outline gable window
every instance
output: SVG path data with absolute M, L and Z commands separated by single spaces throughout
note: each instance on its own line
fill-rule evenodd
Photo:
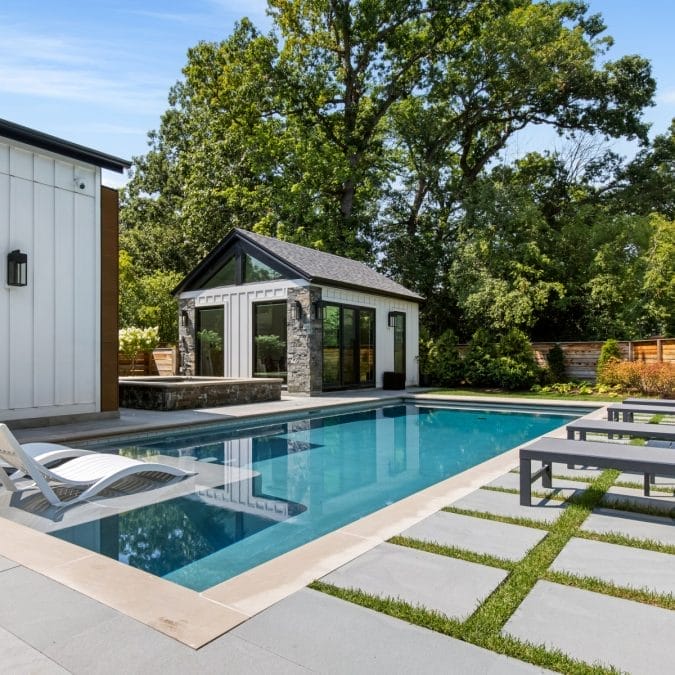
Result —
M 259 260 L 247 254 L 244 255 L 243 278 L 243 283 L 251 283 L 272 280 L 281 278 L 282 274 L 272 268 Z
M 202 286 L 205 289 L 214 288 L 224 286 L 236 285 L 236 272 L 237 262 L 235 257 L 233 256 L 205 282 Z

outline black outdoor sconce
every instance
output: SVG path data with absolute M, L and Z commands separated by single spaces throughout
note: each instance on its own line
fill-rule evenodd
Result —
M 318 320 L 321 316 L 322 304 L 322 300 L 317 300 L 312 303 L 312 320 Z
M 187 310 L 181 310 L 181 326 L 183 327 L 187 327 L 189 323 L 189 315 Z
M 396 326 L 396 321 L 398 314 L 397 312 L 389 312 L 388 317 L 388 327 L 393 328 L 397 327 Z
M 27 286 L 27 261 L 28 257 L 26 253 L 23 253 L 17 249 L 8 253 L 7 262 L 7 284 L 10 286 Z
M 294 300 L 291 305 L 291 319 L 294 321 L 301 321 L 303 313 L 302 306 L 301 302 L 298 300 Z

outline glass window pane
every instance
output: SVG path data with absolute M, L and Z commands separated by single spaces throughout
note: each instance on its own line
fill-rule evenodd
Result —
M 287 367 L 286 363 L 287 351 L 287 306 L 285 301 L 280 303 L 260 304 L 254 304 L 254 377 L 280 377 L 287 381 Z
M 198 309 L 197 356 L 197 375 L 224 377 L 224 307 Z
M 342 346 L 342 384 L 346 386 L 354 384 L 358 382 L 355 363 L 357 343 L 357 310 L 349 308 L 343 308 L 343 324 L 342 329 L 343 333 Z
M 205 289 L 223 286 L 235 285 L 236 281 L 235 273 L 236 267 L 236 261 L 234 257 L 232 257 L 211 277 L 200 287 Z
M 267 265 L 249 255 L 244 255 L 244 283 L 250 283 L 278 279 L 282 277 L 282 275 Z
M 405 314 L 396 314 L 396 322 L 394 330 L 394 372 L 405 374 L 406 370 L 405 354 L 406 348 L 405 343 L 406 321 Z
M 375 375 L 374 371 L 375 365 L 375 343 L 374 334 L 375 314 L 373 310 L 360 310 L 359 315 L 360 356 L 359 360 L 360 380 L 360 384 L 369 384 L 374 383 Z
M 340 383 L 340 310 L 338 306 L 332 305 L 324 305 L 323 310 L 323 382 L 324 386 L 338 386 Z

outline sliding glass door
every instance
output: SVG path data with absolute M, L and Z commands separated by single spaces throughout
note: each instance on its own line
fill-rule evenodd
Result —
M 333 304 L 324 304 L 323 309 L 323 389 L 353 388 L 364 386 L 375 386 L 375 338 L 374 333 L 375 311 L 372 309 Z

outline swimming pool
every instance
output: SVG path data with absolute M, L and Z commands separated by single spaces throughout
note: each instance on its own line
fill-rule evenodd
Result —
M 532 412 L 438 407 L 434 405 L 398 404 L 351 412 L 313 416 L 246 429 L 214 429 L 165 434 L 132 443 L 109 445 L 124 455 L 144 458 L 153 455 L 196 458 L 203 471 L 183 496 L 57 531 L 51 534 L 192 589 L 202 591 L 370 513 L 469 468 L 574 419 L 578 415 L 547 410 Z

